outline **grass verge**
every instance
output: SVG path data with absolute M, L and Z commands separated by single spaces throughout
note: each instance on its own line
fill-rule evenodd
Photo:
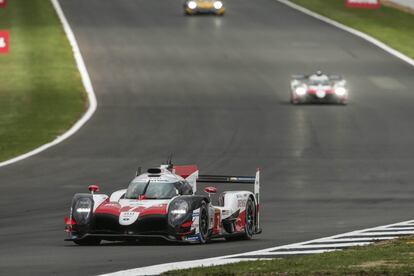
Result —
M 10 52 L 6 55 L 0 55 L 0 161 L 8 159 L 29 151 L 43 144 L 51 141 L 73 125 L 85 110 L 87 101 L 86 94 L 82 85 L 80 75 L 75 64 L 72 51 L 59 20 L 49 0 L 13 0 L 8 2 L 7 9 L 0 9 L 0 30 L 8 30 L 10 38 Z
M 243 262 L 234 264 L 211 267 L 172 271 L 162 275 L 319 275 L 376 275 L 414 275 L 414 237 L 409 237 L 390 241 L 377 243 L 369 246 L 359 247 L 355 247 L 347 250 L 306 256 L 296 256 L 268 261 Z
M 383 5 L 380 9 L 376 10 L 364 9 L 348 9 L 344 7 L 345 0 L 289 0 L 292 2 L 300 5 L 310 10 L 368 34 L 374 37 L 393 48 L 414 59 L 414 14 L 402 11 L 401 10 Z

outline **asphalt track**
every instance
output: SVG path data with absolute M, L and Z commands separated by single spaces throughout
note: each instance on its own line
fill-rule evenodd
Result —
M 65 274 L 88 275 L 167 262 L 223 255 L 297 242 L 352 230 L 412 219 L 414 203 L 414 122 L 414 69 L 367 42 L 271 0 L 241 1 L 227 1 L 227 14 L 223 17 L 186 17 L 182 15 L 181 1 L 175 0 L 61 0 L 62 7 L 77 37 L 98 98 L 98 111 L 82 130 L 61 144 L 34 157 L 0 169 L 0 275 L 28 275 Z M 263 234 L 248 242 L 217 242 L 203 246 L 189 246 L 162 244 L 127 245 L 111 244 L 95 247 L 80 247 L 64 242 L 63 221 L 73 194 L 85 190 L 88 184 L 99 183 L 103 191 L 109 192 L 126 186 L 138 165 L 145 167 L 160 164 L 171 151 L 176 163 L 197 163 L 203 173 L 251 174 L 258 167 L 262 167 L 262 218 Z M 288 102 L 288 82 L 291 74 L 313 71 L 318 68 L 346 76 L 352 89 L 349 106 L 318 105 L 314 106 L 291 106 Z

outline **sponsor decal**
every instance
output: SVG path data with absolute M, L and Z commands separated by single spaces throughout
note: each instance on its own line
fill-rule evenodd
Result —
M 9 51 L 9 35 L 8 31 L 0 31 L 0 54 L 7 54 Z
M 200 241 L 200 238 L 198 234 L 196 235 L 192 235 L 184 237 L 185 240 L 188 241 Z
M 380 0 L 346 0 L 345 2 L 345 6 L 348 8 L 361 8 L 376 9 L 380 8 L 381 4 Z
M 240 208 L 244 208 L 246 206 L 247 200 L 248 199 L 239 199 L 237 202 L 237 207 Z
M 121 212 L 119 218 L 119 224 L 124 226 L 133 224 L 138 218 L 139 216 L 139 212 L 134 212 L 129 211 L 125 212 Z
M 0 8 L 5 8 L 7 5 L 7 0 L 0 0 Z

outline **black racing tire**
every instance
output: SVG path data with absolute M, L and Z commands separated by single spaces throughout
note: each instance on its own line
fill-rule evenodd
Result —
M 101 243 L 101 239 L 94 237 L 88 237 L 78 240 L 74 240 L 73 242 L 78 245 L 83 246 L 96 246 L 100 244 Z
M 209 214 L 206 202 L 204 200 L 201 204 L 200 208 L 199 219 L 199 234 L 200 242 L 201 244 L 205 244 L 209 239 L 209 225 L 210 227 L 209 223 L 210 221 Z
M 256 206 L 250 196 L 248 200 L 246 203 L 246 208 L 245 213 L 246 211 L 245 220 L 246 218 L 245 225 L 245 230 L 243 235 L 242 236 L 243 239 L 248 240 L 252 239 L 253 236 L 255 231 L 256 213 Z

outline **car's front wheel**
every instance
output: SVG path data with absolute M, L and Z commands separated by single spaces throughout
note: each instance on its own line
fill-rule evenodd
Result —
M 203 201 L 200 207 L 199 222 L 199 239 L 200 243 L 204 244 L 205 243 L 209 240 L 209 216 L 208 211 L 207 204 Z

